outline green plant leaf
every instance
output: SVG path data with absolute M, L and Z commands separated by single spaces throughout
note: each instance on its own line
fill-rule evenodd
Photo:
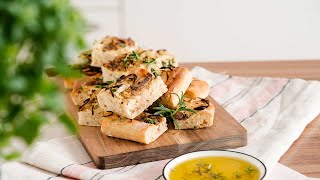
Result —
M 63 123 L 68 129 L 71 133 L 75 134 L 77 131 L 76 127 L 74 123 L 71 119 L 67 114 L 63 113 L 63 114 L 59 116 L 59 121 Z
M 21 153 L 16 151 L 12 152 L 9 152 L 11 153 L 5 154 L 3 155 L 6 160 L 13 160 L 19 158 L 21 155 Z
M 39 114 L 35 114 L 28 118 L 23 121 L 23 122 L 18 124 L 15 130 L 15 135 L 19 137 L 24 140 L 27 144 L 31 144 L 39 134 L 40 132 L 40 128 L 43 124 L 47 122 L 47 120 L 45 117 L 41 117 Z
M 54 67 L 54 71 L 49 72 L 52 76 L 56 73 L 67 77 L 79 75 L 79 71 L 74 71 L 67 65 L 73 57 L 70 56 L 71 52 L 83 49 L 85 45 L 84 36 L 88 28 L 84 19 L 78 11 L 70 4 L 69 0 L 35 1 L 22 0 L 24 1 L 10 0 L 12 1 L 1 1 L 0 6 L 0 57 L 2 58 L 0 62 L 0 87 L 1 91 L 0 96 L 0 158 L 14 158 L 15 154 L 4 154 L 3 149 L 10 144 L 12 138 L 20 138 L 28 144 L 32 144 L 39 134 L 41 126 L 48 123 L 48 114 L 53 114 L 57 115 L 64 111 L 63 101 L 63 97 L 56 84 L 44 75 L 45 68 L 50 67 Z M 63 116 L 61 121 L 74 131 L 71 125 L 71 121 Z

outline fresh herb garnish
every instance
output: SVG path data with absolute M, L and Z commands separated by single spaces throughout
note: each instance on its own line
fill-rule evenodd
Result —
M 156 60 L 157 59 L 153 58 L 149 61 L 146 59 L 143 60 L 143 64 L 144 63 L 148 66 L 151 64 L 156 64 Z
M 240 179 L 242 176 L 240 172 L 238 171 L 237 170 L 234 174 L 234 176 L 236 179 Z
M 109 85 L 114 83 L 114 81 L 107 81 L 104 83 L 98 84 L 94 87 L 99 88 L 107 88 Z
M 114 81 L 107 81 L 104 83 L 103 84 L 109 85 L 114 83 Z
M 151 68 L 151 71 L 155 77 L 158 77 L 159 75 L 155 70 L 154 68 Z
M 134 51 L 133 50 L 131 56 L 135 59 L 140 59 L 140 56 Z
M 171 109 L 166 107 L 161 104 L 157 107 L 152 108 L 157 111 L 153 114 L 156 115 L 160 115 L 165 117 L 172 121 L 176 127 L 180 130 L 180 127 L 178 122 L 176 118 L 175 117 L 176 113 L 180 112 L 181 111 L 187 111 L 198 114 L 197 113 L 195 110 L 186 107 L 185 101 L 184 103 L 183 99 L 183 92 L 181 92 L 181 96 L 175 93 L 170 93 L 177 96 L 179 100 L 179 102 L 176 109 Z
M 122 63 L 123 66 L 126 67 L 128 63 L 129 62 L 133 60 L 137 60 L 140 59 L 140 56 L 134 51 L 131 52 L 133 53 L 127 54 Z
M 213 179 L 226 180 L 226 176 L 225 176 L 220 172 L 215 172 L 212 167 L 212 165 L 204 162 L 200 162 L 196 164 L 197 167 L 191 172 L 194 173 L 195 173 L 200 176 L 204 177 L 208 177 L 206 178 L 209 179 Z M 207 179 L 205 178 L 203 178 L 205 179 Z
M 151 124 L 155 124 L 156 123 L 154 119 L 148 118 L 143 119 L 146 120 L 144 121 Z
M 130 59 L 128 58 L 129 56 L 129 54 L 127 54 L 122 63 L 122 66 L 125 66 L 123 67 L 127 66 L 127 62 L 128 63 Z
M 174 65 L 175 61 L 176 60 L 172 59 L 168 61 L 169 62 L 162 61 L 162 65 L 161 69 L 169 69 L 171 70 L 176 67 Z
M 253 167 L 252 166 L 248 166 L 246 170 L 245 168 L 245 173 L 248 173 L 246 174 L 251 175 L 251 173 L 255 171 Z

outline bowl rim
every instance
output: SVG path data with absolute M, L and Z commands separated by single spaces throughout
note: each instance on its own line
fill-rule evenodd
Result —
M 221 151 L 236 153 L 245 155 L 255 159 L 260 162 L 263 166 L 265 171 L 264 172 L 263 176 L 259 179 L 261 180 L 264 179 L 267 173 L 267 169 L 264 163 L 259 159 L 251 155 L 241 152 L 229 150 L 204 150 L 200 151 L 197 151 L 191 152 L 184 154 L 183 154 L 172 159 L 168 162 L 167 162 L 162 171 L 162 175 L 165 180 L 168 180 L 165 175 L 164 172 L 167 167 L 168 164 L 172 161 L 179 157 L 189 154 L 199 152 L 203 152 L 218 151 L 223 152 Z

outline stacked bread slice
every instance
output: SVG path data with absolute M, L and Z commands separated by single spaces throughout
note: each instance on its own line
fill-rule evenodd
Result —
M 174 122 L 176 129 L 194 129 L 212 126 L 214 113 L 214 107 L 207 98 L 209 92 L 209 88 L 207 83 L 198 79 L 192 78 L 190 71 L 186 68 L 180 68 L 172 55 L 165 50 L 148 50 L 138 47 L 133 40 L 107 36 L 94 45 L 93 49 L 85 52 L 80 55 L 83 61 L 82 63 L 77 65 L 85 75 L 83 78 L 79 79 L 73 84 L 71 80 L 65 81 L 66 86 L 73 86 L 71 96 L 74 103 L 78 108 L 78 121 L 79 125 L 95 126 L 101 126 L 101 130 L 105 135 L 134 141 L 146 144 L 153 142 L 167 130 L 167 123 Z

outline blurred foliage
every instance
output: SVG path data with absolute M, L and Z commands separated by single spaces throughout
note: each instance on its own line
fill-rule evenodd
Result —
M 86 29 L 86 25 L 84 20 L 77 10 L 72 7 L 68 0 L 0 0 L 0 61 L 0 158 L 11 159 L 16 157 L 18 152 L 12 152 L 7 150 L 13 138 L 18 138 L 23 140 L 26 144 L 30 145 L 39 134 L 40 127 L 48 122 L 54 115 L 59 117 L 60 121 L 75 132 L 74 126 L 64 113 L 64 104 L 63 96 L 59 90 L 56 83 L 44 74 L 45 68 L 54 66 L 58 73 L 67 76 L 73 75 L 67 65 L 70 58 L 70 52 L 84 48 L 85 44 L 83 39 Z

